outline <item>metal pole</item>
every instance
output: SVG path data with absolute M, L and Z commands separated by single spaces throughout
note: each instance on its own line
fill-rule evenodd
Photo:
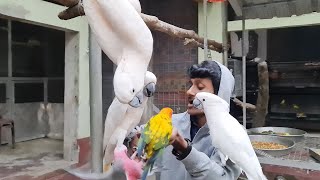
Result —
M 8 94 L 7 95 L 8 98 L 7 101 L 9 109 L 9 116 L 12 120 L 13 118 L 13 109 L 15 101 L 14 82 L 12 76 L 13 76 L 12 55 L 12 21 L 10 20 L 8 20 L 8 78 L 6 86 L 7 90 L 6 88 Z
M 103 160 L 102 162 L 103 156 L 102 150 L 103 138 L 103 131 L 102 108 L 102 65 L 101 67 L 102 55 L 101 50 L 99 46 L 94 38 L 92 30 L 90 28 L 89 41 L 89 63 L 90 85 L 90 132 L 92 149 L 91 154 L 91 167 L 93 173 L 102 173 L 103 167 Z
M 207 38 L 208 40 L 207 35 L 207 0 L 204 0 L 203 3 L 203 11 L 204 27 L 204 45 L 203 43 L 204 49 L 204 59 L 205 61 L 208 57 L 207 58 L 208 51 Z
M 243 76 L 242 83 L 243 101 L 243 125 L 246 129 L 246 61 L 245 42 L 244 44 L 245 38 L 245 14 L 243 8 L 242 9 L 242 38 L 241 42 L 242 46 L 242 78 Z
M 228 40 L 228 25 L 227 27 L 228 21 L 228 1 L 224 1 L 226 2 L 222 2 L 222 28 L 223 34 L 222 32 L 223 38 L 222 36 L 223 42 L 223 63 L 227 68 L 228 66 L 228 50 L 227 46 Z

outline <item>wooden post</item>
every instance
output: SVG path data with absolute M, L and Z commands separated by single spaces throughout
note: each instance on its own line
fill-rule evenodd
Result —
M 256 106 L 256 111 L 253 116 L 253 122 L 252 126 L 255 127 L 261 127 L 265 125 L 266 117 L 266 116 L 268 112 L 269 92 L 269 76 L 267 63 L 264 61 L 259 63 L 258 64 L 258 70 L 259 88 L 257 101 Z

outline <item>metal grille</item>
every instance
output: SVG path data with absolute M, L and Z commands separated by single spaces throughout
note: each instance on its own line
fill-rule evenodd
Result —
M 187 69 L 193 64 L 197 63 L 197 48 L 189 48 L 184 46 L 181 40 L 175 39 L 162 34 L 156 33 L 154 38 L 155 40 L 153 64 L 153 71 L 158 79 L 157 86 L 157 90 L 154 97 L 154 104 L 160 109 L 164 107 L 171 107 L 174 111 L 174 113 L 180 113 L 185 111 L 187 107 L 187 99 L 185 94 L 188 87 L 187 82 L 188 84 Z

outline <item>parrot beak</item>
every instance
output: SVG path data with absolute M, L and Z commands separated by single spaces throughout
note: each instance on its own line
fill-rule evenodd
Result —
M 198 109 L 203 109 L 203 106 L 201 101 L 197 98 L 196 97 L 193 101 L 193 106 Z
M 144 87 L 143 92 L 143 94 L 147 97 L 152 97 L 155 92 L 156 88 L 155 85 L 156 87 L 155 83 L 152 82 L 148 84 Z
M 135 97 L 129 102 L 129 105 L 135 108 L 137 108 L 141 106 L 143 99 L 143 93 L 141 90 L 140 92 L 135 95 L 137 96 L 133 96 Z

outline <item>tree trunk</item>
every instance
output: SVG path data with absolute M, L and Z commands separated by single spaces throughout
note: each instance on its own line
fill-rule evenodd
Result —
M 253 116 L 253 127 L 262 127 L 265 125 L 266 117 L 266 116 L 268 112 L 269 94 L 269 76 L 267 64 L 264 60 L 263 62 L 258 63 L 258 71 L 259 87 L 258 96 L 256 106 L 256 111 Z

